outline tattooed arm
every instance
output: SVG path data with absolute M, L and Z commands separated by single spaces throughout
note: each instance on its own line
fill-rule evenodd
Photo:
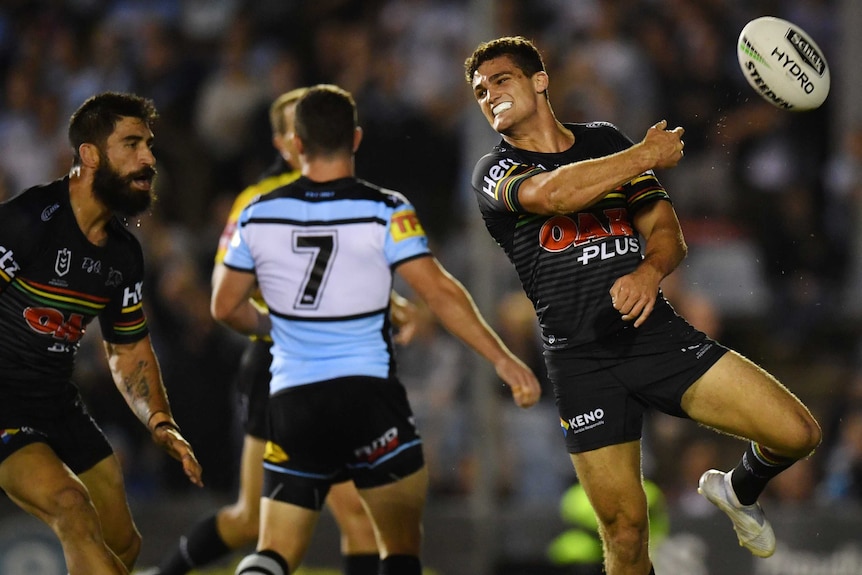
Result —
M 108 341 L 104 344 L 110 370 L 116 386 L 135 415 L 150 431 L 154 441 L 167 451 L 174 458 L 182 462 L 185 473 L 192 483 L 202 486 L 201 475 L 202 471 L 190 445 L 183 437 L 172 415 L 166 390 L 163 383 L 159 365 L 149 336 L 130 344 L 113 344 Z

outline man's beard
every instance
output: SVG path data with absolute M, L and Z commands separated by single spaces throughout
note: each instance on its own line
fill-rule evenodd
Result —
M 148 209 L 156 197 L 151 186 L 149 193 L 132 187 L 134 179 L 147 178 L 151 180 L 156 176 L 155 168 L 147 167 L 124 177 L 114 170 L 107 158 L 103 156 L 93 178 L 93 192 L 96 198 L 104 204 L 111 211 L 127 217 L 138 215 Z

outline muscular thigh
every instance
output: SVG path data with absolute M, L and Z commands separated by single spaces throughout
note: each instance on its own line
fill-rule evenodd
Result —
M 55 510 L 56 493 L 66 489 L 77 489 L 83 492 L 83 487 L 80 481 L 57 456 L 50 446 L 43 442 L 33 442 L 22 446 L 0 462 L 0 486 L 9 498 L 26 511 L 45 521 L 49 521 Z
M 787 438 L 796 435 L 801 420 L 808 417 L 808 412 L 799 400 L 784 386 L 762 368 L 735 352 L 729 352 L 691 386 L 683 396 L 682 405 L 691 418 L 705 425 L 735 436 L 743 437 L 771 446 L 781 446 Z
M 132 535 L 135 530 L 125 493 L 122 468 L 116 456 L 110 455 L 96 465 L 79 476 L 81 480 L 87 488 L 91 499 L 99 515 L 106 541 L 112 549 L 116 549 Z
M 647 511 L 646 499 L 642 483 L 641 450 L 639 441 L 630 441 L 586 452 L 570 454 L 579 481 L 583 487 L 601 523 L 610 525 L 623 514 L 632 520 L 645 519 Z

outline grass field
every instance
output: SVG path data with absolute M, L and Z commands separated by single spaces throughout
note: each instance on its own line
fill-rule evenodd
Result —
M 202 570 L 194 570 L 188 575 L 234 575 L 234 571 L 239 559 L 231 565 L 221 567 Z M 301 567 L 292 575 L 343 575 L 340 570 L 328 568 Z M 423 575 L 439 575 L 435 570 L 423 569 Z

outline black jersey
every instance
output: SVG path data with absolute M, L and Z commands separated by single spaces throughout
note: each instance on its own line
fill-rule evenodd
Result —
M 634 270 L 642 259 L 640 238 L 633 226 L 633 215 L 644 206 L 658 200 L 670 199 L 652 171 L 646 172 L 609 193 L 600 201 L 580 212 L 553 216 L 532 214 L 523 209 L 518 200 L 518 187 L 528 178 L 540 173 L 554 170 L 560 166 L 619 152 L 631 146 L 632 142 L 613 125 L 606 123 L 564 124 L 576 136 L 573 146 L 561 153 L 538 153 L 515 148 L 503 141 L 490 153 L 479 160 L 473 172 L 472 183 L 487 229 L 515 266 L 524 290 L 536 309 L 546 349 L 566 349 L 599 339 L 628 325 L 612 305 L 609 291 L 616 279 Z M 669 306 L 660 295 L 657 308 Z
M 149 332 L 142 305 L 143 256 L 139 242 L 117 218 L 112 218 L 107 227 L 108 240 L 103 247 L 89 242 L 79 227 L 72 211 L 69 196 L 69 177 L 32 188 L 0 205 L 0 399 L 12 397 L 53 397 L 66 388 L 73 371 L 75 356 L 87 325 L 98 315 L 103 339 L 113 343 L 131 343 L 144 337 Z

